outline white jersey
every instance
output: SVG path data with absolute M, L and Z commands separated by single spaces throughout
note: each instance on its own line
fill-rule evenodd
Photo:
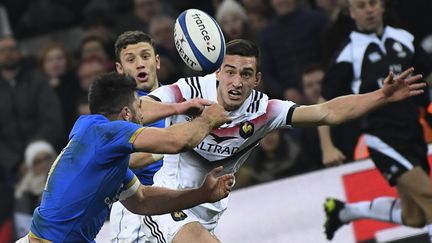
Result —
M 202 183 L 205 176 L 210 170 L 220 165 L 224 165 L 224 173 L 235 173 L 245 161 L 253 148 L 258 144 L 259 140 L 271 131 L 277 128 L 291 125 L 291 116 L 297 104 L 290 101 L 269 100 L 267 95 L 254 89 L 240 108 L 229 113 L 231 122 L 213 130 L 201 143 L 192 150 L 175 155 L 165 155 L 164 164 L 154 177 L 155 185 L 178 189 L 199 187 Z M 218 82 L 214 73 L 206 76 L 181 79 L 174 84 L 161 87 L 150 93 L 149 97 L 168 103 L 176 103 L 195 98 L 202 98 L 217 102 L 217 90 Z M 227 198 L 215 203 L 206 203 L 191 209 L 204 223 L 217 222 L 221 212 L 225 211 L 227 204 Z M 183 115 L 178 115 L 171 118 L 172 124 L 191 120 L 193 118 Z

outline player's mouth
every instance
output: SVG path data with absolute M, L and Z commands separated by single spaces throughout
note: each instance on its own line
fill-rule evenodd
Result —
M 241 99 L 242 95 L 241 96 L 241 91 L 237 90 L 229 90 L 228 93 L 229 98 L 233 100 L 237 100 Z
M 369 25 L 371 25 L 375 23 L 376 19 L 374 16 L 369 16 L 369 18 L 368 16 L 366 20 Z
M 145 72 L 139 72 L 136 78 L 138 80 L 136 81 L 143 82 L 147 82 L 148 78 L 148 74 Z

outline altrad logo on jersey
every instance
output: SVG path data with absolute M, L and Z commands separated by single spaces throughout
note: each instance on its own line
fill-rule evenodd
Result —
M 239 133 L 241 137 L 245 139 L 251 136 L 254 132 L 254 124 L 248 121 L 247 121 L 240 123 L 240 128 Z

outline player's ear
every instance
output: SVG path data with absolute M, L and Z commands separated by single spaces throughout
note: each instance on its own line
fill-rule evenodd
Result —
M 219 68 L 215 71 L 216 77 L 216 79 L 219 80 L 219 74 L 221 70 L 221 68 Z
M 116 68 L 116 72 L 120 74 L 124 74 L 123 68 L 121 64 L 118 62 L 115 63 Z
M 130 121 L 131 121 L 132 117 L 132 115 L 131 111 L 128 106 L 124 106 L 121 110 L 119 116 L 119 120 Z
M 254 87 L 258 86 L 260 83 L 262 79 L 262 73 L 261 72 L 257 72 L 256 77 L 255 84 L 254 82 Z
M 159 54 L 156 54 L 155 58 L 156 60 L 156 69 L 159 70 L 160 68 L 160 58 Z

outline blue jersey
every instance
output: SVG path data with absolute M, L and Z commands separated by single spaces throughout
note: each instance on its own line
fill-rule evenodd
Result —
M 132 170 L 138 178 L 143 185 L 153 185 L 153 177 L 156 172 L 162 167 L 163 163 L 163 159 L 160 160 L 149 165 L 144 168 L 136 169 Z M 161 119 L 161 120 L 154 122 L 155 123 L 146 124 L 146 126 L 156 127 L 160 128 L 164 128 L 165 126 L 165 119 Z M 139 96 L 146 96 L 149 92 L 141 90 L 139 90 L 138 93 Z
M 137 177 L 128 168 L 130 153 L 134 152 L 132 143 L 142 128 L 140 125 L 124 121 L 110 121 L 102 115 L 86 115 L 80 117 L 75 124 L 69 136 L 69 143 L 55 161 L 50 170 L 45 188 L 42 195 L 41 205 L 34 211 L 30 235 L 45 240 L 55 242 L 93 242 L 107 217 L 112 203 L 118 199 L 122 192 L 131 193 L 132 187 L 136 190 L 138 183 Z

